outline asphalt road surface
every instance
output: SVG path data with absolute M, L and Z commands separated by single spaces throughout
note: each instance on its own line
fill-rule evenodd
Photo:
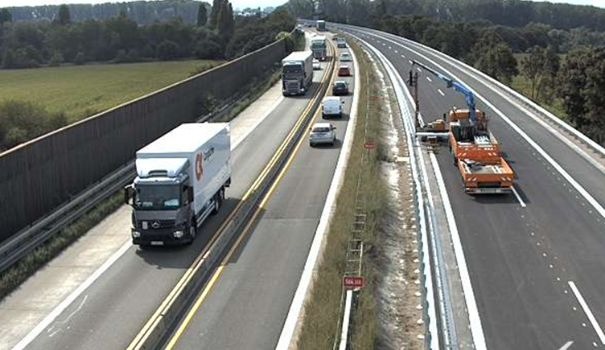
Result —
M 478 108 L 487 112 L 490 119 L 490 129 L 500 142 L 510 164 L 518 176 L 515 186 L 521 200 L 514 195 L 496 196 L 469 196 L 464 193 L 462 180 L 446 146 L 437 154 L 460 235 L 488 349 L 558 349 L 566 345 L 571 349 L 602 348 L 605 342 L 600 326 L 605 325 L 605 222 L 597 207 L 605 205 L 605 175 L 523 111 L 487 86 L 491 84 L 477 78 L 455 61 L 442 57 L 402 39 L 366 29 L 349 27 L 344 29 L 358 36 L 382 52 L 392 63 L 403 79 L 407 80 L 411 66 L 410 59 L 416 60 L 444 74 L 450 75 L 428 59 L 448 70 L 485 98 L 522 130 L 596 200 L 596 208 L 532 145 L 481 99 L 477 99 Z M 426 122 L 439 118 L 453 106 L 466 108 L 464 96 L 447 87 L 444 82 L 421 69 L 419 73 L 419 88 L 420 110 Z

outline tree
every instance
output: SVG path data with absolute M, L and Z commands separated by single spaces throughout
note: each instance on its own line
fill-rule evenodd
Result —
M 552 100 L 556 83 L 555 78 L 559 69 L 559 58 L 552 47 L 545 49 L 535 46 L 528 51 L 529 55 L 522 60 L 521 68 L 523 73 L 530 81 L 530 97 L 533 99 L 539 99 L 548 102 Z
M 220 36 L 226 45 L 230 40 L 233 35 L 234 27 L 234 22 L 231 4 L 226 0 L 222 0 L 220 6 L 220 10 L 218 14 L 217 23 L 217 28 L 219 36 Z
M 200 27 L 205 26 L 207 21 L 207 10 L 204 3 L 200 3 L 199 5 L 197 19 L 197 26 Z
M 471 58 L 474 62 L 475 67 L 489 75 L 508 84 L 514 75 L 518 74 L 517 66 L 517 62 L 513 55 L 509 46 L 494 32 L 489 31 L 484 33 L 479 41 L 473 46 Z
M 215 29 L 217 28 L 218 16 L 220 11 L 221 5 L 223 1 L 221 0 L 213 0 L 210 17 L 209 25 L 211 29 Z
M 161 60 L 170 60 L 178 57 L 179 51 L 179 47 L 177 43 L 172 41 L 166 40 L 161 43 L 160 44 L 157 49 L 157 57 Z
M 69 8 L 66 4 L 62 4 L 59 8 L 57 22 L 61 25 L 67 25 L 71 23 L 70 12 Z
M 10 11 L 6 8 L 4 8 L 0 10 L 0 27 L 3 23 L 8 22 L 12 22 L 12 15 Z
M 522 59 L 521 64 L 521 70 L 524 75 L 529 79 L 530 83 L 530 97 L 535 100 L 536 94 L 536 88 L 541 77 L 544 72 L 544 68 L 545 64 L 544 60 L 545 58 L 544 51 L 541 47 L 535 46 L 528 50 L 528 56 Z
M 568 55 L 562 68 L 559 72 L 559 85 L 558 94 L 563 100 L 563 106 L 570 121 L 580 130 L 596 141 L 605 145 L 605 94 L 602 93 L 605 89 L 605 48 L 586 48 L 572 51 Z

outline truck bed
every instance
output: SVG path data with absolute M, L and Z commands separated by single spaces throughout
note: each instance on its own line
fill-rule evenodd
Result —
M 503 158 L 499 158 L 497 162 L 483 163 L 467 159 L 459 159 L 458 166 L 464 182 L 465 188 L 465 192 L 473 194 L 494 193 L 507 193 L 512 191 L 514 176 L 514 172 Z

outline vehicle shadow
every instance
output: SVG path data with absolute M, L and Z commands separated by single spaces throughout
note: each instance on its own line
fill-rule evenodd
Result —
M 191 244 L 169 246 L 153 246 L 139 247 L 136 251 L 137 256 L 141 257 L 145 263 L 155 266 L 159 269 L 184 269 L 190 267 L 193 262 L 198 255 L 207 248 L 207 246 L 218 233 L 219 229 L 241 200 L 238 198 L 226 198 L 223 202 L 223 206 L 217 215 L 210 216 L 202 225 L 198 230 L 197 236 Z
M 333 120 L 336 121 L 348 121 L 349 119 L 349 113 L 342 113 L 341 117 L 323 117 L 320 119 L 327 121 Z
M 327 144 L 318 144 L 313 146 L 313 148 L 322 149 L 337 149 L 341 147 L 342 146 L 342 142 L 340 139 L 336 139 L 333 145 Z
M 513 192 L 508 194 L 478 195 L 473 196 L 476 202 L 484 204 L 519 204 L 519 201 Z M 527 198 L 525 193 L 522 188 L 521 188 L 516 185 L 515 188 L 520 197 L 526 205 L 532 202 Z

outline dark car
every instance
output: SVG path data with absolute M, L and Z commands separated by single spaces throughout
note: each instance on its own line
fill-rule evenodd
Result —
M 343 95 L 348 95 L 349 93 L 349 86 L 347 82 L 343 81 L 335 81 L 333 85 L 332 92 L 334 96 Z

